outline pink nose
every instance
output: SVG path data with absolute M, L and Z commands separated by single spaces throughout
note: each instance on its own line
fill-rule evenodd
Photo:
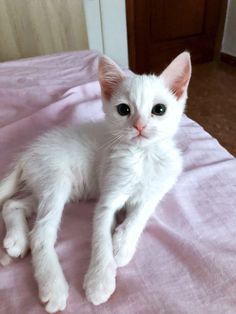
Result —
M 145 128 L 145 125 L 139 122 L 137 122 L 132 126 L 135 128 L 140 132 Z

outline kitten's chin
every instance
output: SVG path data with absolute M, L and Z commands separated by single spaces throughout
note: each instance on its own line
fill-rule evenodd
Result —
M 146 146 L 150 144 L 150 139 L 147 137 L 139 135 L 140 136 L 136 136 L 130 139 L 130 142 L 134 145 L 141 146 L 143 146 L 141 147 Z

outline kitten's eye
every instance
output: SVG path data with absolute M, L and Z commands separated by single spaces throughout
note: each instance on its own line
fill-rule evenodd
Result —
M 119 104 L 117 107 L 117 111 L 121 116 L 125 116 L 130 114 L 130 108 L 127 104 L 123 103 Z
M 152 114 L 160 116 L 164 115 L 166 111 L 166 106 L 163 104 L 157 104 L 153 106 L 152 110 Z

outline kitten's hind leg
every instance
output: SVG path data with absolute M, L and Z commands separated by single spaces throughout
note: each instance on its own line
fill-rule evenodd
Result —
M 36 206 L 36 201 L 33 196 L 29 196 L 23 199 L 11 199 L 6 201 L 3 206 L 2 215 L 6 228 L 6 235 L 3 242 L 3 245 L 9 256 L 16 258 L 17 257 L 24 257 L 27 252 L 29 248 L 29 229 L 26 218 L 30 216 L 33 210 L 34 206 Z
M 47 186 L 47 190 L 41 193 L 35 225 L 31 233 L 31 250 L 34 270 L 34 274 L 38 284 L 40 300 L 44 303 L 46 303 L 45 308 L 47 312 L 52 313 L 64 310 L 66 306 L 66 302 L 68 297 L 68 286 L 58 259 L 54 246 L 57 237 L 57 233 L 65 203 L 68 201 L 71 191 L 71 183 L 69 179 L 58 177 L 60 178 L 54 178 L 55 182 L 51 182 L 50 186 Z

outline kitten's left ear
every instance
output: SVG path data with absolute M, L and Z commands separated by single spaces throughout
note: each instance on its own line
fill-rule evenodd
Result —
M 121 82 L 124 78 L 124 74 L 117 64 L 109 58 L 105 56 L 102 56 L 99 61 L 99 80 L 103 96 L 109 101 L 111 97 L 117 87 Z
M 191 75 L 191 64 L 190 55 L 188 52 L 184 52 L 180 54 L 179 54 L 162 73 L 160 77 L 164 80 L 166 86 L 173 92 L 177 99 L 179 99 L 184 95 L 187 90 Z

